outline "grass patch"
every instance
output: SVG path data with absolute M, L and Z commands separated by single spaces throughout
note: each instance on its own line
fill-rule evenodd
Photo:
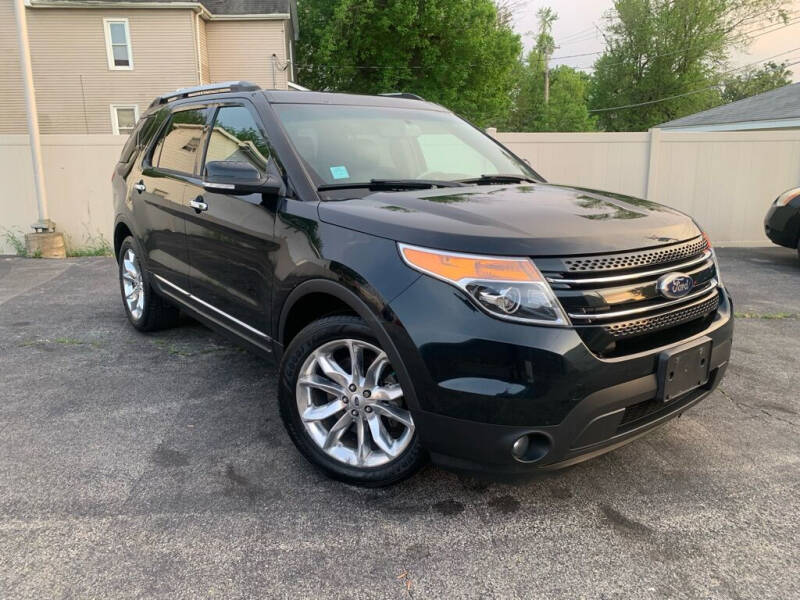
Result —
M 15 230 L 5 229 L 3 233 L 3 238 L 6 242 L 9 245 L 13 248 L 16 255 L 22 257 L 27 257 L 28 255 L 24 238 L 24 235 L 22 231 L 18 229 Z
M 88 236 L 86 245 L 79 247 L 67 247 L 67 257 L 84 257 L 109 256 L 113 256 L 113 249 L 109 241 L 105 239 L 103 235 L 99 234 L 98 236 Z
M 67 346 L 80 346 L 89 345 L 94 348 L 102 348 L 102 343 L 95 341 L 86 341 L 75 338 L 67 337 L 61 337 L 52 339 L 44 338 L 34 339 L 23 341 L 18 344 L 19 347 L 28 347 L 41 346 L 49 344 L 57 344 Z
M 752 319 L 775 320 L 791 320 L 800 318 L 800 314 L 796 313 L 785 313 L 781 312 L 777 313 L 763 313 L 737 312 L 733 315 L 738 319 Z
M 85 343 L 81 340 L 74 338 L 64 337 L 62 338 L 57 338 L 53 340 L 53 343 L 61 344 L 66 345 L 81 345 Z
M 197 356 L 216 353 L 223 353 L 229 351 L 236 351 L 235 347 L 220 346 L 216 345 L 201 347 L 196 347 L 190 344 L 185 343 L 181 344 L 173 343 L 164 339 L 157 339 L 152 342 L 157 347 L 172 356 L 187 357 Z

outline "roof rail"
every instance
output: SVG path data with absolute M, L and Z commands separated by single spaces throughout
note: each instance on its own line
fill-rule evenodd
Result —
M 229 81 L 204 85 L 182 88 L 166 94 L 156 97 L 151 104 L 150 107 L 161 105 L 177 99 L 185 98 L 196 95 L 200 95 L 228 91 L 232 92 L 253 91 L 262 90 L 259 86 L 247 81 Z
M 392 92 L 388 93 L 382 93 L 377 95 L 388 97 L 402 98 L 409 99 L 424 101 L 424 98 L 416 94 L 405 92 Z

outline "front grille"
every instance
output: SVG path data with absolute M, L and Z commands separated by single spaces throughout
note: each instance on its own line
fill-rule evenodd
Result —
M 704 316 L 716 310 L 719 304 L 719 296 L 716 292 L 711 298 L 689 306 L 657 315 L 619 323 L 614 323 L 604 327 L 607 332 L 617 338 L 622 338 L 640 335 L 685 323 Z
M 693 334 L 698 325 L 711 318 L 718 308 L 720 299 L 713 256 L 705 239 L 699 236 L 690 240 L 643 251 L 591 256 L 535 259 L 537 266 L 545 276 L 579 334 L 594 352 L 603 356 L 614 356 L 676 341 Z M 679 272 L 692 278 L 692 290 L 684 298 L 668 299 L 658 289 L 658 279 L 668 272 Z
M 582 272 L 589 271 L 600 272 L 626 269 L 672 262 L 700 254 L 707 248 L 707 242 L 701 237 L 681 244 L 639 252 L 618 254 L 602 256 L 592 256 L 564 258 L 563 262 L 568 272 Z

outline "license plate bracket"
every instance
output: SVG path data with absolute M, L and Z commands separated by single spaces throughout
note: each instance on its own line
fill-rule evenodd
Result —
M 661 353 L 658 359 L 658 387 L 657 398 L 664 402 L 669 402 L 682 395 L 706 384 L 709 379 L 712 341 L 709 337 L 705 336 L 700 339 L 685 345 L 670 349 Z

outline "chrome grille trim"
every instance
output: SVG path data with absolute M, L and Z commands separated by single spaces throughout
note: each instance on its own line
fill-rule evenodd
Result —
M 605 331 L 616 339 L 627 338 L 652 333 L 688 322 L 706 316 L 718 309 L 720 301 L 719 293 L 715 293 L 711 297 L 702 299 L 656 315 L 651 315 L 641 318 L 601 326 Z
M 655 305 L 613 312 L 584 314 L 582 313 L 568 313 L 569 319 L 578 320 L 590 320 L 588 321 L 611 319 L 650 312 L 658 311 L 666 307 L 682 304 L 705 295 L 709 296 L 716 291 L 718 284 L 717 279 L 713 278 L 702 289 L 678 299 L 666 301 Z
M 680 271 L 697 264 L 711 260 L 712 256 L 712 252 L 708 250 L 701 256 L 686 262 L 658 269 L 622 275 L 592 278 L 578 279 L 564 279 L 556 277 L 545 277 L 549 283 L 574 285 L 581 284 L 610 283 L 638 279 L 661 274 L 673 271 Z

